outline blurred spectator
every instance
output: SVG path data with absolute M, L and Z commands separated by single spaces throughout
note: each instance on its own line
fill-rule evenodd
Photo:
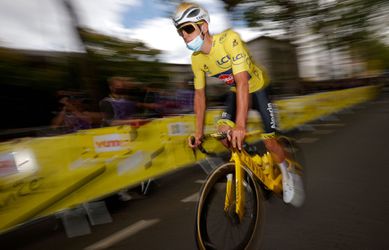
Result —
M 85 97 L 81 92 L 60 91 L 57 93 L 59 97 L 60 110 L 58 114 L 53 119 L 51 125 L 54 128 L 63 128 L 65 132 L 73 132 L 84 129 L 88 129 L 93 128 L 95 124 L 99 123 L 101 119 L 101 115 L 96 112 L 91 112 L 86 110 Z
M 126 124 L 133 118 L 138 114 L 138 108 L 137 103 L 133 100 L 131 100 L 129 94 L 131 90 L 131 79 L 123 77 L 111 77 L 108 81 L 110 92 L 109 96 L 104 98 L 100 102 L 100 110 L 103 116 L 103 126 L 112 126 Z
M 175 92 L 176 98 L 176 107 L 179 112 L 183 114 L 185 113 L 189 113 L 193 112 L 194 105 L 193 103 L 194 95 L 193 86 L 189 86 L 194 84 L 192 80 L 186 80 L 188 81 L 179 82 L 177 85 L 176 94 Z
M 141 104 L 144 109 L 144 110 L 143 114 L 145 118 L 159 118 L 163 116 L 163 105 L 161 97 L 161 89 L 158 84 L 149 84 L 146 88 L 146 92 L 144 98 L 143 103 Z
M 147 120 L 140 117 L 141 108 L 150 109 L 156 109 L 155 100 L 149 99 L 150 103 L 145 103 L 139 102 L 139 96 L 132 96 L 131 94 L 140 92 L 139 87 L 135 92 L 135 84 L 131 78 L 121 77 L 116 76 L 110 78 L 108 81 L 110 92 L 109 96 L 100 101 L 100 109 L 103 115 L 103 126 L 108 126 L 129 125 L 137 127 L 143 125 Z M 152 180 L 148 180 L 140 185 L 130 189 L 124 188 L 117 193 L 121 201 L 126 201 L 146 195 L 147 189 L 142 189 L 145 184 L 149 185 Z

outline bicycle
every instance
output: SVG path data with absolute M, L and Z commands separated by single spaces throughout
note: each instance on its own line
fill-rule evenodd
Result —
M 261 240 L 261 230 L 263 222 L 264 200 L 264 195 L 274 194 L 278 197 L 282 197 L 282 174 L 277 165 L 273 163 L 271 155 L 267 150 L 262 156 L 257 153 L 249 154 L 247 149 L 238 150 L 230 147 L 231 157 L 230 162 L 223 164 L 216 168 L 207 178 L 201 189 L 199 199 L 196 210 L 196 222 L 195 228 L 196 242 L 199 249 L 259 249 Z M 283 146 L 288 155 L 288 159 L 295 167 L 295 174 L 302 175 L 303 170 L 301 165 L 296 162 L 296 148 L 291 140 L 286 137 L 279 137 L 278 140 Z M 221 140 L 226 138 L 226 133 L 215 133 L 204 136 L 205 139 L 212 138 Z M 206 155 L 213 155 L 208 152 L 201 145 L 197 148 Z M 260 131 L 249 132 L 246 137 L 249 137 L 260 133 Z

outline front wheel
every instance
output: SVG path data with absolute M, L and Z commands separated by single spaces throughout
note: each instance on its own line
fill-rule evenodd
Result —
M 245 176 L 243 182 L 245 196 L 244 205 L 244 215 L 241 220 L 235 212 L 235 204 L 227 211 L 224 210 L 225 201 L 226 197 L 227 175 L 232 174 L 234 181 L 235 177 L 235 165 L 232 163 L 226 163 L 217 168 L 209 176 L 204 184 L 200 193 L 200 196 L 196 211 L 196 223 L 195 232 L 197 245 L 199 249 L 220 249 L 224 250 L 235 249 L 259 249 L 261 237 L 261 230 L 263 222 L 263 199 L 261 190 L 258 184 L 248 170 L 245 168 Z M 232 192 L 232 201 L 235 203 L 235 192 Z

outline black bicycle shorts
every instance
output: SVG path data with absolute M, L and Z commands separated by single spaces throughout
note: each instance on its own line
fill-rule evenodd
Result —
M 265 133 L 272 133 L 278 131 L 278 123 L 274 106 L 271 102 L 265 89 L 251 93 L 250 95 L 252 108 L 260 113 L 264 127 Z M 235 122 L 236 116 L 236 93 L 232 91 L 228 93 L 226 100 L 226 108 L 222 114 L 220 119 L 227 119 Z

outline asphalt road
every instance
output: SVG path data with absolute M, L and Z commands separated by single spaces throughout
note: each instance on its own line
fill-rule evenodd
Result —
M 307 200 L 303 207 L 297 209 L 283 204 L 281 200 L 274 198 L 266 202 L 266 216 L 262 249 L 389 249 L 389 194 L 389 95 L 387 94 L 374 101 L 364 104 L 342 113 L 314 123 L 304 131 L 297 132 L 295 136 L 304 153 L 307 170 Z M 105 201 L 113 219 L 113 223 L 92 226 L 90 234 L 71 238 L 67 237 L 60 219 L 51 217 L 26 225 L 14 231 L 0 235 L 0 249 L 132 249 L 141 250 L 164 249 L 169 250 L 196 249 L 193 236 L 196 195 L 206 175 L 199 164 L 179 171 L 156 181 L 152 187 L 152 192 L 145 198 L 138 198 L 124 202 L 112 197 Z

